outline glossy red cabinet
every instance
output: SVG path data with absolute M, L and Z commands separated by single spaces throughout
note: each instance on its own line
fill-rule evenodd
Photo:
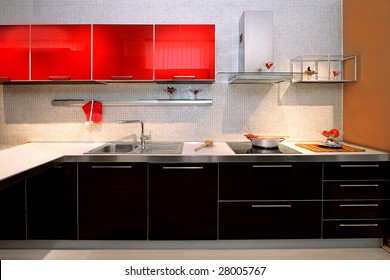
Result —
M 215 25 L 155 25 L 155 57 L 154 80 L 178 81 L 182 80 L 186 81 L 191 80 L 208 80 L 213 81 L 215 78 Z
M 91 25 L 31 25 L 31 42 L 32 76 L 32 80 L 91 80 Z
M 121 81 L 132 80 L 136 81 L 149 80 L 153 80 L 153 25 L 93 25 L 93 80 L 117 80 Z
M 30 60 L 29 61 L 30 53 L 30 26 L 26 25 L 17 25 L 11 26 L 0 26 L 0 81 L 29 80 Z

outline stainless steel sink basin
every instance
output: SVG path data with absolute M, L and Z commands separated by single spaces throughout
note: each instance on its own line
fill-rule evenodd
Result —
M 182 154 L 183 144 L 182 142 L 147 142 L 145 146 L 145 149 L 140 153 L 147 154 Z
M 107 143 L 85 153 L 88 154 L 181 154 L 183 146 L 183 142 L 147 142 L 145 145 L 145 149 L 141 147 L 140 143 L 113 142 L 115 143 Z

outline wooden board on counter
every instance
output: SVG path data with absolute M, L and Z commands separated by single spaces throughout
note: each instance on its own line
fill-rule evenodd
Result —
M 366 150 L 364 149 L 358 148 L 346 145 L 343 145 L 342 148 L 331 148 L 323 147 L 317 144 L 296 144 L 296 146 L 307 149 L 314 152 L 363 152 Z

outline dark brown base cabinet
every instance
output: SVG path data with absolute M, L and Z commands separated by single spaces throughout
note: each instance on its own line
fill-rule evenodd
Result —
M 321 238 L 322 183 L 322 163 L 220 163 L 219 226 L 219 239 L 283 239 L 306 238 Z
M 199 240 L 300 239 L 390 238 L 390 162 L 379 162 L 270 162 L 172 163 L 128 163 L 98 162 L 64 163 L 27 178 L 16 178 L 13 185 L 0 185 L 0 240 Z
M 219 233 L 219 239 L 276 239 L 321 238 L 321 201 L 288 201 L 258 202 L 254 201 L 252 202 L 220 202 L 219 207 L 220 220 Z
M 79 239 L 84 240 L 147 240 L 147 163 L 79 163 Z
M 54 240 L 73 240 L 77 239 L 77 163 L 63 163 L 39 174 L 26 179 L 27 217 L 27 239 Z
M 149 239 L 154 240 L 217 240 L 217 200 L 218 178 L 218 164 L 149 164 Z
M 342 163 L 324 163 L 324 186 L 323 219 L 323 238 L 382 238 L 390 235 L 390 162 L 344 162 Z
M 0 190 L 0 240 L 26 240 L 26 229 L 25 224 L 26 220 L 25 213 L 26 215 L 25 206 L 25 181 L 13 185 Z

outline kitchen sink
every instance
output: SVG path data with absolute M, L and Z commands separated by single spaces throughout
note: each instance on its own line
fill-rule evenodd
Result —
M 183 142 L 147 142 L 144 148 L 141 147 L 140 143 L 115 142 L 113 143 L 107 143 L 103 145 L 89 151 L 85 154 L 182 154 Z

